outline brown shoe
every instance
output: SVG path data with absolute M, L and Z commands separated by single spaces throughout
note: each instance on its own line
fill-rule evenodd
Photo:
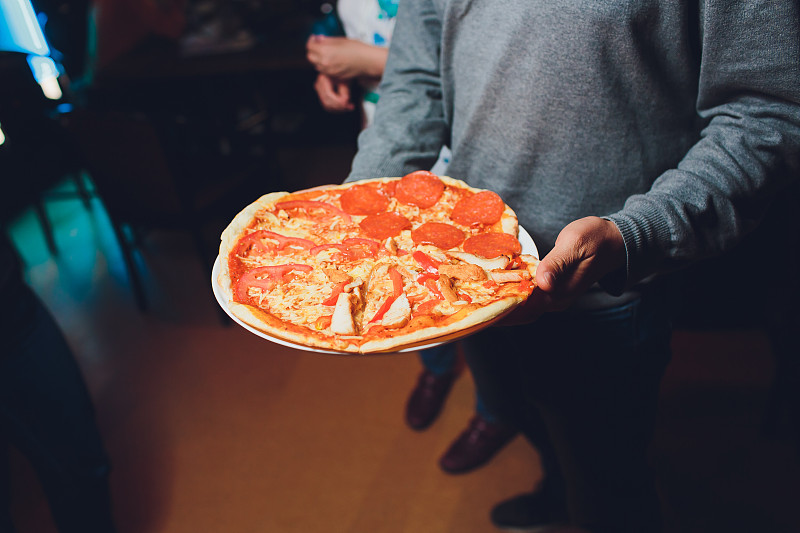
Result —
M 435 420 L 439 413 L 456 377 L 455 373 L 451 372 L 438 376 L 425 369 L 419 377 L 418 383 L 412 392 L 407 402 L 406 409 L 406 421 L 410 427 L 416 430 L 421 430 L 426 428 Z
M 485 464 L 501 449 L 516 436 L 517 430 L 503 424 L 489 422 L 479 415 L 475 415 L 466 430 L 454 441 L 446 452 L 441 458 L 439 464 L 444 471 L 453 474 L 464 473 L 475 469 Z

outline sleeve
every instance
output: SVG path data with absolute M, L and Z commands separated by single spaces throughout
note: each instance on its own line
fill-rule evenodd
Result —
M 360 134 L 357 152 L 347 181 L 373 177 L 400 176 L 415 170 L 430 169 L 437 159 L 441 146 L 447 142 L 448 129 L 443 112 L 440 65 L 441 22 L 431 0 L 403 0 L 399 6 L 394 31 L 383 78 L 378 90 L 380 96 L 373 123 Z
M 627 276 L 610 276 L 617 282 L 603 284 L 613 293 L 651 274 L 680 268 L 694 261 L 722 253 L 731 248 L 763 218 L 776 194 L 798 177 L 800 162 L 800 4 L 795 0 L 737 0 L 731 3 L 706 0 L 700 14 L 700 37 L 701 55 L 697 103 L 697 111 L 705 125 L 699 139 L 677 166 L 659 177 L 647 193 L 630 197 L 621 211 L 607 217 L 616 224 L 624 238 L 628 255 Z

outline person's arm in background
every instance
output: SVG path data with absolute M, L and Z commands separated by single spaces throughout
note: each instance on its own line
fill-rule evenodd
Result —
M 382 82 L 379 88 L 380 100 L 377 106 L 374 123 L 359 136 L 359 148 L 347 181 L 382 176 L 401 176 L 412 171 L 431 168 L 449 137 L 442 104 L 442 92 L 439 74 L 439 55 L 441 36 L 441 24 L 430 0 L 404 0 L 400 4 Z
M 379 79 L 383 74 L 388 52 L 387 48 L 366 43 L 345 37 L 330 37 L 322 35 L 312 35 L 307 42 L 307 57 L 317 71 L 330 77 L 341 80 L 349 80 L 359 78 L 366 78 Z
M 314 86 L 324 110 L 335 112 L 351 111 L 356 107 L 351 99 L 351 82 L 356 79 L 380 79 L 383 74 L 388 52 L 386 48 L 367 44 L 357 40 L 344 37 L 329 37 L 321 35 L 311 35 L 307 43 L 307 58 L 318 72 Z
M 668 271 L 729 250 L 764 217 L 775 194 L 800 174 L 800 37 L 800 7 L 795 0 L 782 0 L 763 4 L 754 10 L 752 2 L 739 1 L 728 3 L 705 2 L 701 10 L 701 57 L 697 111 L 707 123 L 699 140 L 676 167 L 661 175 L 646 194 L 631 196 L 620 211 L 605 218 L 585 218 L 568 225 L 560 235 L 555 247 L 543 260 L 537 272 L 538 289 L 515 318 L 515 322 L 533 319 L 544 311 L 564 308 L 595 281 L 601 280 L 606 288 L 616 294 L 652 273 Z
M 322 106 L 326 111 L 333 112 L 343 112 L 355 110 L 355 106 L 351 99 L 351 93 L 350 82 L 344 81 L 339 81 L 324 74 L 320 73 L 315 80 L 314 87 Z

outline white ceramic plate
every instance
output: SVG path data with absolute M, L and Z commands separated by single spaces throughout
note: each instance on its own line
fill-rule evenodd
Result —
M 218 282 L 218 277 L 220 266 L 220 260 L 217 256 L 213 266 L 211 279 L 212 289 L 217 302 L 233 321 L 252 333 L 267 340 L 284 346 L 301 350 L 327 354 L 348 355 L 364 355 L 350 352 L 343 352 L 316 348 L 295 343 L 272 336 L 245 323 L 231 313 Z M 504 316 L 504 314 L 476 328 L 469 328 L 457 336 L 449 335 L 442 339 L 432 339 L 422 344 L 398 350 L 394 350 L 390 353 L 399 353 L 417 351 L 437 346 L 475 332 L 490 325 Z M 522 253 L 539 257 L 536 245 L 525 229 L 520 226 L 518 237 L 522 247 Z

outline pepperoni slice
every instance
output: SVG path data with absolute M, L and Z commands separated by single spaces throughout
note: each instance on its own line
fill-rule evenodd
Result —
M 392 181 L 382 182 L 381 186 L 381 190 L 390 198 L 395 196 L 398 180 L 390 180 Z
M 400 202 L 404 204 L 413 205 L 424 209 L 431 207 L 438 201 L 444 191 L 445 185 L 438 176 L 428 171 L 418 171 L 408 174 L 399 180 L 395 193 L 395 197 Z
M 521 245 L 517 238 L 507 233 L 484 233 L 468 238 L 464 243 L 463 248 L 465 252 L 489 259 L 497 257 L 501 255 L 513 255 L 521 253 Z
M 492 225 L 500 220 L 505 209 L 505 204 L 499 195 L 491 191 L 482 191 L 461 200 L 453 207 L 450 217 L 453 221 L 466 226 L 481 225 Z
M 351 215 L 371 215 L 383 212 L 388 207 L 390 202 L 389 198 L 382 193 L 378 186 L 370 184 L 356 185 L 345 190 L 340 197 L 341 207 L 343 211 Z
M 359 225 L 366 235 L 377 240 L 383 240 L 387 238 L 399 235 L 401 231 L 412 228 L 410 221 L 400 214 L 393 212 L 386 212 L 368 216 L 361 221 Z
M 411 232 L 412 241 L 416 244 L 431 244 L 443 250 L 448 250 L 457 246 L 463 242 L 465 237 L 464 232 L 460 229 L 447 223 L 435 222 L 426 222 Z

